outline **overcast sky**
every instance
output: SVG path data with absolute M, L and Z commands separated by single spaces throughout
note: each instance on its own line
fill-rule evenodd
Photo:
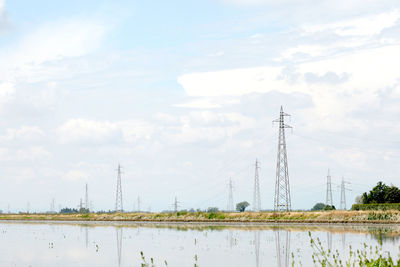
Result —
M 286 133 L 293 209 L 309 209 L 316 203 L 325 201 L 327 170 L 331 168 L 334 204 L 339 206 L 340 192 L 337 187 L 343 177 L 350 182 L 347 194 L 348 208 L 354 202 L 354 198 L 381 180 L 388 184 L 400 185 L 400 4 L 398 0 L 284 0 L 122 1 L 106 1 L 0 0 L 0 209 L 26 210 L 29 201 L 31 210 L 49 211 L 51 199 L 55 197 L 56 207 L 76 207 L 84 196 L 85 183 L 89 183 L 89 197 L 96 211 L 114 209 L 116 186 L 116 169 L 119 162 L 123 167 L 122 185 L 125 210 L 132 210 L 139 195 L 142 209 L 169 210 L 176 195 L 182 209 L 216 207 L 223 209 L 227 206 L 227 184 L 229 177 L 235 182 L 234 202 L 253 199 L 254 163 L 257 157 L 261 163 L 260 177 L 263 210 L 273 208 L 278 129 L 271 122 L 279 116 L 280 105 L 293 117 L 287 123 L 294 127 Z

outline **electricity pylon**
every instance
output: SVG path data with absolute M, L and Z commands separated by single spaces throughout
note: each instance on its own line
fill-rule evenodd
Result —
M 227 211 L 234 211 L 233 196 L 233 183 L 231 177 L 228 184 L 228 198 Z
M 333 206 L 332 190 L 331 185 L 331 180 L 330 171 L 328 168 L 327 183 L 326 200 L 326 205 Z
M 118 166 L 117 173 L 118 171 L 117 178 L 117 185 L 116 194 L 115 211 L 118 212 L 122 212 L 123 210 L 122 192 L 121 177 L 122 172 L 121 171 L 121 167 L 119 163 Z
M 253 211 L 255 211 L 257 212 L 261 210 L 261 204 L 260 193 L 259 174 L 258 170 L 260 168 L 258 164 L 259 164 L 258 160 L 256 158 L 255 169 L 255 178 L 254 183 L 253 202 Z
M 86 182 L 85 189 L 85 207 L 87 210 L 88 211 L 90 210 L 90 206 L 88 192 L 88 185 Z
M 51 203 L 50 207 L 50 211 L 51 213 L 55 213 L 56 212 L 55 209 L 55 200 L 53 197 Z
M 177 212 L 178 211 L 179 203 L 177 199 L 177 197 L 175 197 L 173 205 L 174 209 L 174 212 Z
M 345 182 L 344 177 L 342 177 L 342 180 L 340 188 L 341 188 L 341 197 L 340 208 L 341 210 L 345 210 L 347 209 L 346 206 L 346 190 L 350 191 L 352 190 L 347 189 L 345 185 L 345 184 L 349 184 L 351 183 L 346 181 Z
M 275 186 L 274 207 L 275 211 L 291 211 L 291 201 L 289 181 L 288 163 L 287 156 L 286 145 L 285 132 L 285 128 L 292 128 L 292 127 L 284 123 L 284 117 L 290 115 L 283 112 L 283 108 L 281 106 L 279 119 L 272 121 L 279 123 L 279 131 L 278 152 L 277 157 L 276 180 Z

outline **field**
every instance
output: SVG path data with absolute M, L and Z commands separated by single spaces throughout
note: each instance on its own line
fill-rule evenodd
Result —
M 39 221 L 43 220 L 48 221 L 116 221 L 161 222 L 237 222 L 244 223 L 249 222 L 266 223 L 271 222 L 294 223 L 400 223 L 400 211 L 395 210 L 389 211 L 324 211 L 312 212 L 304 211 L 282 212 L 241 212 L 243 213 L 234 212 L 230 213 L 226 212 L 217 212 L 213 213 L 201 212 L 186 212 L 186 211 L 166 213 L 103 213 L 67 214 L 0 214 L 0 220 L 28 220 Z

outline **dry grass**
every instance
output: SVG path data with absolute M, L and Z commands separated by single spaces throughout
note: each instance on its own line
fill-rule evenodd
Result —
M 238 212 L 226 213 L 222 212 L 214 213 L 197 212 L 191 213 L 118 213 L 96 214 L 92 213 L 88 214 L 4 214 L 0 215 L 0 220 L 40 220 L 69 221 L 149 221 L 172 222 L 258 222 L 313 223 L 400 223 L 400 211 L 396 210 L 390 211 L 331 211 L 303 212 L 299 211 L 287 212 L 250 212 L 236 213 Z

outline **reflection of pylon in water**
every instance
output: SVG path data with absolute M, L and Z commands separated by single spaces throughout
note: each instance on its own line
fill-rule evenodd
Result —
M 229 230 L 228 233 L 227 240 L 229 244 L 230 249 L 232 249 L 235 245 L 236 241 L 234 237 L 233 236 L 233 231 Z
M 276 253 L 277 257 L 277 266 L 280 267 L 288 267 L 290 262 L 289 260 L 290 256 L 290 231 L 284 230 L 282 231 L 278 229 L 275 232 Z
M 117 228 L 116 229 L 117 246 L 118 264 L 119 267 L 121 266 L 121 260 L 122 246 L 123 230 L 124 229 L 119 227 Z
M 88 247 L 89 240 L 88 235 L 88 226 L 86 226 L 85 229 L 85 243 L 87 249 Z
M 255 258 L 256 263 L 256 267 L 259 267 L 260 265 L 259 261 L 260 245 L 260 233 L 259 231 L 255 231 L 254 236 L 255 253 L 256 260 Z
M 332 233 L 328 231 L 327 234 L 327 238 L 328 248 L 331 252 L 332 250 Z
M 344 252 L 346 248 L 346 246 L 345 233 L 342 233 L 341 238 L 343 250 Z

